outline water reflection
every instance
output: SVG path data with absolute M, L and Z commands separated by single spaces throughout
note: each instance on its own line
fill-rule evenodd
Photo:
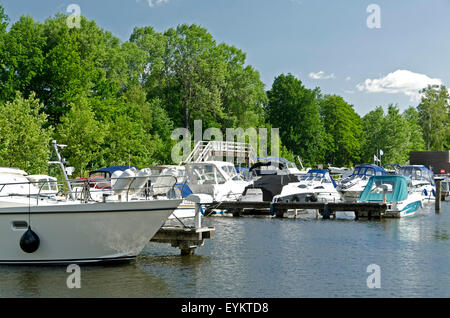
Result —
M 450 297 L 450 251 L 449 247 L 450 213 L 450 204 L 445 202 L 441 214 L 435 214 L 433 205 L 427 205 L 413 217 L 401 219 L 371 220 L 340 218 L 336 220 L 316 220 L 314 211 L 291 219 L 211 217 L 205 220 L 205 224 L 216 228 L 213 239 L 207 240 L 204 246 L 198 248 L 195 255 L 179 257 L 180 251 L 167 244 L 149 243 L 134 263 L 111 266 L 81 266 L 81 289 L 68 289 L 65 283 L 69 275 L 65 266 L 0 266 L 0 297 Z M 367 267 L 370 263 L 379 265 L 382 273 L 382 289 L 367 289 Z
M 134 263 L 126 264 L 102 266 L 81 266 L 81 289 L 69 289 L 66 284 L 67 279 L 71 273 L 66 272 L 66 266 L 4 266 L 0 267 L 0 279 L 1 283 L 0 294 L 1 297 L 155 297 L 159 296 L 161 292 L 169 294 L 168 287 L 162 280 L 147 273 Z

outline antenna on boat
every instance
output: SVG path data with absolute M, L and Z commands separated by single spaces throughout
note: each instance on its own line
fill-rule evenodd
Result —
M 53 140 L 52 143 L 58 158 L 58 161 L 49 161 L 49 164 L 59 164 L 62 170 L 67 187 L 71 196 L 72 200 L 76 200 L 69 180 L 66 170 L 65 165 L 67 162 L 64 158 L 62 158 L 59 152 L 59 148 L 63 149 L 63 148 L 67 147 L 67 145 L 61 144 L 57 144 L 56 140 Z

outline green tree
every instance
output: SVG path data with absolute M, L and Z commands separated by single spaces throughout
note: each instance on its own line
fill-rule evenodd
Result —
M 34 78 L 42 72 L 44 60 L 45 56 L 43 50 L 45 43 L 45 38 L 42 25 L 38 22 L 34 22 L 30 16 L 22 16 L 11 28 L 7 34 L 3 36 L 3 45 L 5 49 L 0 51 L 2 66 L 0 69 L 0 82 L 2 85 L 0 92 L 0 100 L 7 101 L 15 98 L 16 91 L 22 92 L 25 97 L 28 97 L 33 90 L 31 86 Z
M 363 136 L 366 136 L 363 140 L 362 149 L 362 161 L 366 163 L 370 163 L 374 161 L 374 155 L 378 153 L 378 150 L 383 149 L 385 143 L 383 139 L 384 112 L 382 107 L 378 106 L 373 110 L 368 113 L 362 118 Z
M 449 94 L 446 86 L 430 85 L 419 92 L 423 94 L 420 105 L 416 106 L 419 114 L 419 121 L 422 128 L 427 151 L 428 150 L 444 150 L 449 149 L 450 145 L 449 143 L 450 136 L 449 113 Z
M 45 128 L 47 121 L 47 116 L 41 112 L 43 106 L 33 93 L 26 100 L 19 92 L 12 101 L 0 106 L 0 165 L 10 167 L 17 167 L 31 173 L 47 173 L 49 154 L 49 146 L 52 128 Z
M 360 158 L 362 131 L 362 122 L 360 117 L 354 110 L 352 105 L 348 104 L 342 97 L 335 95 L 326 95 L 319 100 L 321 115 L 324 123 L 325 135 L 325 159 L 328 163 L 341 166 L 351 166 L 355 163 L 359 162 Z
M 409 143 L 409 147 L 410 151 L 423 151 L 426 149 L 425 144 L 423 137 L 423 133 L 422 128 L 420 125 L 420 119 L 419 114 L 414 107 L 410 107 L 403 112 L 403 116 L 407 122 L 407 126 L 410 134 Z
M 98 122 L 95 118 L 95 115 L 90 106 L 87 98 L 80 98 L 77 102 L 73 103 L 69 112 L 62 116 L 61 121 L 56 128 L 55 137 L 58 142 L 67 145 L 63 150 L 63 154 L 68 158 L 69 164 L 75 167 L 75 173 L 81 176 L 86 176 L 89 168 L 97 168 L 95 163 L 101 158 L 103 142 L 107 131 L 107 126 Z
M 268 120 L 272 126 L 280 129 L 280 137 L 283 144 L 296 155 L 299 155 L 308 164 L 318 163 L 322 161 L 323 151 L 324 130 L 319 110 L 318 99 L 319 91 L 307 89 L 303 86 L 301 81 L 297 79 L 291 74 L 285 75 L 283 74 L 276 77 L 271 90 L 267 92 L 268 98 L 267 112 Z
M 383 158 L 382 156 L 383 163 L 396 163 L 403 164 L 409 159 L 410 143 L 410 130 L 407 122 L 400 112 L 397 106 L 389 105 L 387 114 L 383 119 L 382 139 L 384 144 L 382 149 L 384 153 Z

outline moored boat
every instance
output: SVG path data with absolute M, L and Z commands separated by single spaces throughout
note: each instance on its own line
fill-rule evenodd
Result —
M 386 175 L 382 176 L 374 176 L 370 178 L 365 188 L 356 202 L 383 202 L 387 204 L 387 209 L 383 217 L 390 217 L 399 218 L 414 215 L 422 206 L 422 198 L 421 194 L 414 190 L 412 182 L 410 178 L 404 176 L 394 175 Z M 360 211 L 360 216 L 364 217 L 364 211 Z
M 337 190 L 341 193 L 342 197 L 345 202 L 356 202 L 359 196 L 364 189 L 368 181 L 371 176 L 385 175 L 386 173 L 384 169 L 378 166 L 371 164 L 363 164 L 355 166 L 352 174 L 348 177 L 342 180 L 337 187 Z
M 341 196 L 336 189 L 336 184 L 328 171 L 323 169 L 312 169 L 304 176 L 300 177 L 300 181 L 287 184 L 282 189 L 281 193 L 273 197 L 273 202 L 337 202 L 341 201 Z
M 134 259 L 141 251 L 181 202 L 181 199 L 165 200 L 150 200 L 98 202 L 78 200 L 74 201 L 68 196 L 55 196 L 41 195 L 38 188 L 25 177 L 26 173 L 17 169 L 3 168 L 0 174 L 0 239 L 2 243 L 0 247 L 0 264 L 48 264 L 87 263 L 113 261 L 128 261 Z

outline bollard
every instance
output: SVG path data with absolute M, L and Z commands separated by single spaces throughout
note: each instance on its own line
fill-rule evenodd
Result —
M 436 177 L 438 178 L 434 178 L 435 182 L 436 193 L 435 194 L 435 211 L 436 213 L 440 213 L 441 207 L 441 183 L 444 178 L 440 177 Z
M 201 210 L 200 203 L 196 203 L 195 206 L 195 218 L 194 222 L 195 224 L 195 228 L 200 229 L 202 226 L 202 215 Z

